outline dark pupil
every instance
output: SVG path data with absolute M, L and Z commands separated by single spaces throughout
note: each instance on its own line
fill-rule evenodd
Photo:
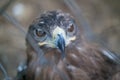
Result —
M 36 34 L 38 37 L 42 37 L 46 35 L 46 33 L 38 29 L 36 29 Z
M 72 25 L 68 27 L 68 32 L 73 32 L 74 28 L 74 25 Z

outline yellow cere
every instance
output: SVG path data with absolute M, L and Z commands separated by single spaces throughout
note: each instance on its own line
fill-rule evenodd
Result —
M 44 42 L 39 42 L 38 45 L 42 46 L 48 43 Z
M 72 36 L 74 37 L 70 37 L 66 39 L 66 46 L 70 44 L 70 42 L 76 40 L 76 36 Z
M 54 43 L 54 41 L 48 40 L 50 41 L 39 42 L 38 45 L 40 46 L 47 45 L 47 46 L 55 48 L 56 47 Z

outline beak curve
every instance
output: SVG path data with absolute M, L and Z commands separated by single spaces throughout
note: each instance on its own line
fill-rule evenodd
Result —
M 61 52 L 61 57 L 64 58 L 65 56 L 65 40 L 63 36 L 61 35 L 63 34 L 58 34 L 57 36 L 56 45 Z

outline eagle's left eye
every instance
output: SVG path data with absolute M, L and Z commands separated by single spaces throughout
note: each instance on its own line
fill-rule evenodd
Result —
M 68 32 L 73 32 L 74 30 L 74 25 L 72 25 L 74 24 L 70 25 L 67 29 Z
M 66 30 L 67 29 L 66 31 L 68 36 L 72 36 L 76 34 L 76 25 L 74 23 L 70 23 L 72 24 L 69 24 L 69 26 L 67 26 Z

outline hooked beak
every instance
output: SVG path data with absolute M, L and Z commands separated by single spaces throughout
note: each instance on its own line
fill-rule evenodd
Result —
M 46 45 L 53 48 L 58 48 L 61 53 L 61 57 L 64 58 L 65 56 L 65 46 L 67 45 L 66 40 L 67 42 L 65 32 L 62 28 L 58 27 L 56 27 L 53 31 L 52 35 L 52 39 L 50 41 L 50 39 L 46 41 L 37 43 L 41 46 Z M 68 40 L 69 40 L 69 39 L 68 38 Z
M 57 48 L 61 51 L 61 57 L 64 58 L 65 56 L 65 40 L 63 36 L 61 35 L 63 34 L 58 34 L 56 38 L 56 44 Z

